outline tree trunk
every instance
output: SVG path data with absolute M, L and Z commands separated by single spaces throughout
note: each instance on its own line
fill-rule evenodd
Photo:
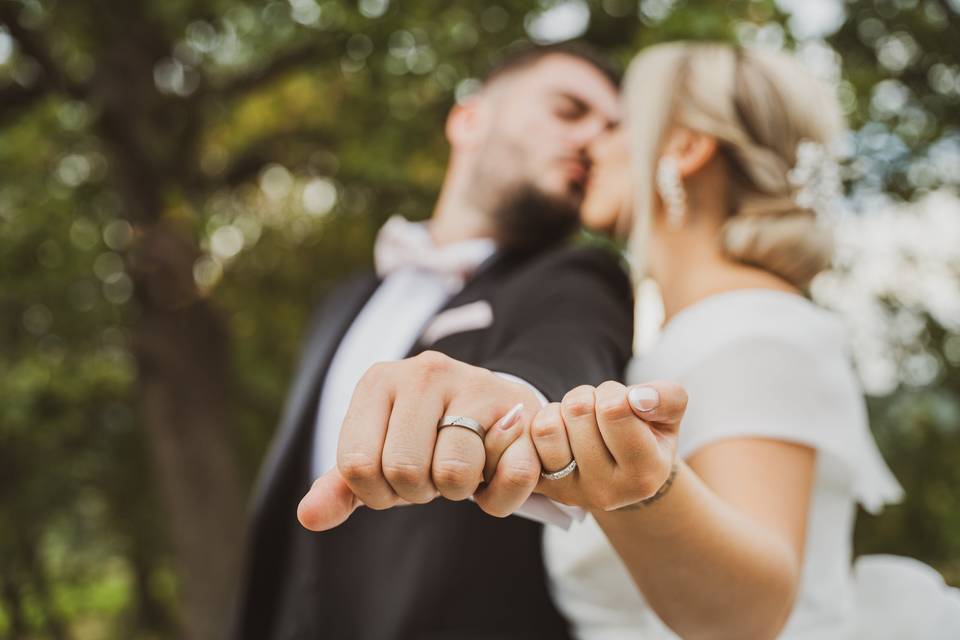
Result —
M 232 444 L 228 407 L 229 347 L 225 322 L 197 291 L 192 270 L 199 253 L 194 230 L 168 222 L 169 198 L 184 194 L 184 177 L 195 165 L 192 130 L 199 116 L 192 101 L 163 95 L 154 87 L 153 70 L 157 61 L 170 54 L 170 44 L 162 40 L 163 31 L 143 18 L 138 4 L 118 3 L 92 78 L 89 100 L 98 107 L 95 129 L 108 155 L 112 182 L 120 198 L 123 216 L 135 226 L 135 243 L 127 260 L 137 303 L 133 331 L 140 405 L 155 481 L 168 525 L 177 576 L 184 639 L 203 640 L 219 637 L 237 574 L 245 495 Z
M 154 595 L 151 580 L 156 566 L 152 561 L 156 556 L 150 554 L 151 547 L 138 547 L 131 550 L 129 557 L 132 565 L 134 597 L 136 604 L 136 610 L 130 629 L 147 634 L 151 637 L 172 637 L 173 623 L 170 617 L 168 609 Z
M 219 636 L 236 578 L 239 541 L 243 526 L 244 494 L 230 443 L 227 401 L 228 355 L 225 325 L 209 304 L 196 296 L 192 269 L 197 251 L 187 236 L 166 223 L 145 227 L 134 270 L 140 305 L 140 315 L 136 341 L 142 409 L 160 492 L 170 524 L 177 572 L 181 581 L 185 638 L 203 640 Z
M 6 571 L 2 578 L 2 597 L 4 604 L 4 614 L 7 620 L 9 635 L 4 637 L 15 639 L 27 636 L 27 625 L 23 607 L 23 600 L 18 581 Z
M 48 638 L 52 640 L 66 640 L 68 636 L 65 624 L 52 597 L 46 572 L 37 547 L 33 542 L 24 542 L 23 547 L 25 559 L 29 564 L 30 582 L 34 588 L 39 610 L 43 612 L 43 625 Z

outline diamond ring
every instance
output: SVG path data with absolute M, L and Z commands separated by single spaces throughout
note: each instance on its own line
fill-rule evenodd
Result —
M 552 480 L 558 480 L 566 477 L 574 472 L 577 466 L 577 461 L 574 459 L 560 470 L 553 472 L 541 472 L 541 476 L 545 479 Z

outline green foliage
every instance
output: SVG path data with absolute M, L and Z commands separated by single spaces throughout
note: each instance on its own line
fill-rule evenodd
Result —
M 940 356 L 940 373 L 932 384 L 918 388 L 905 388 L 886 397 L 872 399 L 870 405 L 873 431 L 894 472 L 909 494 L 903 504 L 890 507 L 879 517 L 862 516 L 856 541 L 858 550 L 865 553 L 896 553 L 920 558 L 941 570 L 951 584 L 960 584 L 960 492 L 960 471 L 956 464 L 960 443 L 960 344 L 957 335 L 948 333 L 928 316 L 926 331 L 921 339 Z
M 0 0 L 0 117 L 0 482 L 0 633 L 8 637 L 171 637 L 181 623 L 171 546 L 151 467 L 157 464 L 144 431 L 136 328 L 147 311 L 134 289 L 137 244 L 148 224 L 160 219 L 180 224 L 201 252 L 192 268 L 199 291 L 223 315 L 230 339 L 229 392 L 230 441 L 247 484 L 251 482 L 276 422 L 306 315 L 315 299 L 339 276 L 368 263 L 375 230 L 393 212 L 424 219 L 441 182 L 446 158 L 442 121 L 456 94 L 526 32 L 525 24 L 551 1 L 502 0 L 498 3 L 314 0 L 264 3 L 240 0 L 76 3 L 48 0 Z M 865 163 L 855 181 L 909 198 L 952 180 L 932 168 L 931 151 L 956 139 L 960 96 L 956 2 L 846 2 L 848 20 L 828 41 L 842 59 L 843 89 Z M 960 478 L 953 462 L 960 453 L 958 358 L 941 356 L 942 372 L 933 383 L 871 402 L 879 442 L 910 494 L 906 504 L 862 523 L 857 548 L 917 555 L 960 580 Z M 727 2 L 595 0 L 585 38 L 624 64 L 641 45 L 677 38 L 794 42 L 778 4 L 771 0 Z M 930 319 L 931 350 L 941 355 L 952 336 Z

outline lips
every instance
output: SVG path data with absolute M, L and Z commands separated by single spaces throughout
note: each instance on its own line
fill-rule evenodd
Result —
M 578 160 L 567 160 L 563 162 L 566 167 L 566 174 L 569 180 L 582 187 L 585 186 L 589 178 L 590 169 L 588 163 Z

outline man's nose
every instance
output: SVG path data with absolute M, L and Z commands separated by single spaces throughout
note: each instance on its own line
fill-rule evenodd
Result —
M 572 141 L 585 152 L 606 130 L 608 125 L 605 119 L 598 117 L 593 118 L 585 118 L 574 134 Z

